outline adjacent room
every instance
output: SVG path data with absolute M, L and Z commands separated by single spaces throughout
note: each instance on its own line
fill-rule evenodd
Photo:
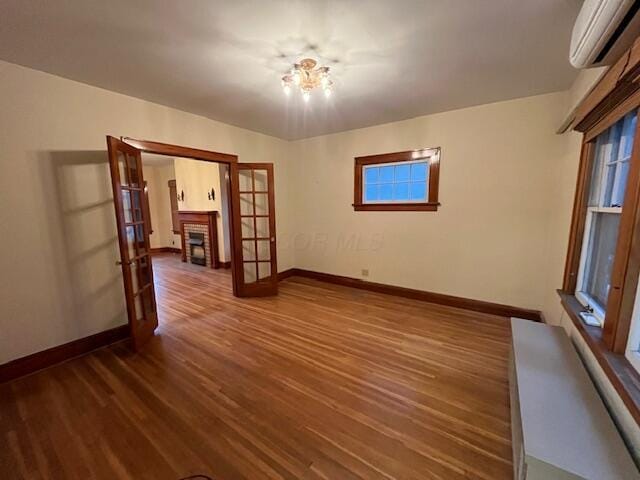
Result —
M 144 205 L 135 192 L 125 193 L 125 215 L 131 218 L 144 217 L 146 224 L 142 228 L 147 229 L 149 240 L 148 251 L 153 260 L 153 277 L 141 277 L 142 281 L 132 274 L 132 292 L 138 291 L 146 284 L 153 288 L 156 301 L 153 311 L 162 310 L 167 297 L 164 293 L 172 287 L 165 282 L 171 273 L 177 282 L 186 285 L 188 279 L 198 275 L 199 280 L 208 284 L 207 289 L 210 293 L 218 292 L 220 296 L 228 295 L 232 289 L 230 232 L 229 171 L 227 164 L 152 154 L 143 154 L 142 159 L 143 195 Z M 135 225 L 127 226 L 129 241 L 136 239 Z M 244 224 L 252 226 L 253 219 L 245 218 Z M 252 245 L 245 245 L 246 251 Z M 163 328 L 169 325 L 158 325 Z
M 0 271 L 0 479 L 297 480 L 507 480 L 640 480 L 640 2 L 631 0 L 442 1 L 432 0 L 136 0 L 43 2 L 32 0 L 0 0 Z

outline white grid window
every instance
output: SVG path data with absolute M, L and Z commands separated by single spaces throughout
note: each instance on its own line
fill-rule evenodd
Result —
M 363 167 L 363 203 L 367 204 L 378 203 L 422 203 L 427 202 L 428 196 L 429 170 L 429 160 L 424 158 L 411 161 L 367 165 Z
M 636 113 L 632 112 L 597 137 L 589 193 L 589 197 L 580 265 L 577 281 L 576 297 L 590 312 L 582 317 L 589 324 L 603 326 L 604 314 L 609 291 L 624 195 L 626 187 L 634 135 L 637 120 Z

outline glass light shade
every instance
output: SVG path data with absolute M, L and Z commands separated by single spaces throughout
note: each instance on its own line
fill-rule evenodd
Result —
M 304 91 L 306 92 L 303 92 L 303 98 L 305 102 L 308 102 L 310 99 L 310 93 L 308 91 Z

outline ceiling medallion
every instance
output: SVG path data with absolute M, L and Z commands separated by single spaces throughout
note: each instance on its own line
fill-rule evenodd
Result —
M 290 73 L 282 77 L 282 84 L 285 94 L 289 95 L 294 87 L 299 88 L 302 93 L 303 98 L 307 103 L 310 98 L 312 90 L 316 88 L 322 88 L 327 99 L 331 95 L 333 84 L 330 78 L 329 67 L 323 66 L 317 66 L 317 60 L 306 58 L 294 65 Z

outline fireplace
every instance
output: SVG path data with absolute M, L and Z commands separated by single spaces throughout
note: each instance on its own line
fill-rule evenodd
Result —
M 179 211 L 178 215 L 180 226 L 182 253 L 182 261 L 188 263 L 205 266 L 212 268 L 220 268 L 221 265 L 219 257 L 216 219 L 217 211 Z
M 190 257 L 191 263 L 199 265 L 206 266 L 207 263 L 206 258 L 205 241 L 205 237 L 204 233 L 194 232 L 192 231 L 188 233 L 189 237 L 187 242 L 189 246 L 190 250 Z

